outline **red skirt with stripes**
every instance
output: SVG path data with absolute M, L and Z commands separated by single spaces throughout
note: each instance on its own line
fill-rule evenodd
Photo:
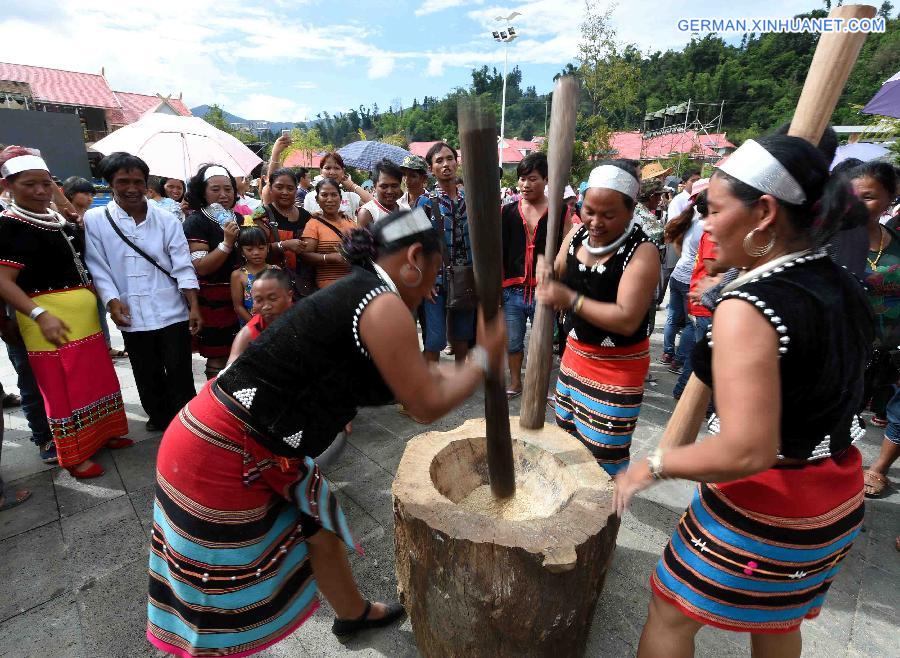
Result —
M 240 328 L 237 315 L 232 304 L 230 283 L 213 283 L 200 282 L 200 288 L 198 297 L 201 316 L 203 321 L 203 328 L 195 338 L 194 348 L 205 358 L 220 358 L 229 356 L 232 343 Z
M 756 633 L 783 633 L 796 631 L 803 620 L 818 616 L 828 590 L 859 531 L 863 518 L 863 483 L 860 452 L 852 446 L 842 454 L 802 465 L 782 465 L 734 482 L 719 484 L 702 484 L 679 523 L 650 581 L 655 594 L 699 622 L 727 630 Z

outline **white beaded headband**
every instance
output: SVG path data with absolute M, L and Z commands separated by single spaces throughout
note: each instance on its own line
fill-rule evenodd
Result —
M 751 139 L 747 141 L 729 156 L 725 162 L 718 169 L 753 188 L 790 204 L 801 205 L 806 201 L 806 196 L 801 186 L 782 164 L 759 143 Z
M 613 165 L 600 165 L 592 170 L 588 180 L 587 189 L 596 188 L 610 189 L 618 191 L 624 194 L 633 200 L 636 200 L 641 185 L 635 177 L 622 169 Z
M 390 243 L 432 229 L 433 227 L 423 208 L 419 207 L 396 218 L 392 218 L 380 231 L 383 243 Z M 373 226 L 373 230 L 378 228 L 378 222 Z
M 229 173 L 224 167 L 216 165 L 217 166 L 212 166 L 206 169 L 203 178 L 204 182 L 208 180 L 214 176 L 222 176 L 229 177 Z
M 4 163 L 0 169 L 0 177 L 5 179 L 12 175 L 31 170 L 43 170 L 49 172 L 49 169 L 45 161 L 40 156 L 28 154 L 30 155 L 22 155 L 11 158 Z

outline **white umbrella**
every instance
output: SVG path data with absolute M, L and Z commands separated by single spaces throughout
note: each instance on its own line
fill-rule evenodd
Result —
M 135 123 L 121 128 L 93 145 L 93 149 L 107 155 L 116 152 L 123 151 L 139 157 L 147 163 L 151 174 L 186 181 L 197 172 L 200 166 L 206 163 L 214 163 L 225 167 L 233 176 L 247 176 L 263 160 L 235 137 L 214 127 L 201 118 L 152 113 L 145 116 Z
M 882 145 L 863 142 L 858 142 L 850 144 L 842 145 L 837 148 L 835 156 L 829 168 L 833 170 L 835 166 L 845 160 L 853 158 L 858 159 L 864 162 L 874 160 L 887 154 L 890 151 Z

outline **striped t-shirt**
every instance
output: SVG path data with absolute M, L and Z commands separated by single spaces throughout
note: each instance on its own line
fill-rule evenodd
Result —
M 357 226 L 355 222 L 345 217 L 341 217 L 337 222 L 331 222 L 315 215 L 307 223 L 303 233 L 303 238 L 317 240 L 316 254 L 327 254 L 337 252 L 342 241 L 330 226 L 337 228 L 341 233 L 346 234 Z M 327 286 L 350 273 L 350 266 L 347 262 L 333 263 L 316 262 L 316 284 L 319 289 Z

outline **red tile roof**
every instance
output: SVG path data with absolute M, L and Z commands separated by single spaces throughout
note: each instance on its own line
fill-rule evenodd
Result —
M 296 150 L 289 154 L 283 162 L 283 166 L 288 167 L 304 167 L 308 169 L 318 169 L 320 161 L 325 152 L 313 153 L 308 151 Z
M 531 141 L 510 139 L 504 139 L 505 147 L 502 152 L 502 164 L 517 164 L 525 157 L 521 151 L 531 152 L 540 149 L 539 144 Z M 427 142 L 410 142 L 408 150 L 413 154 L 424 158 L 428 151 L 438 141 L 429 141 Z
M 735 148 L 734 144 L 728 141 L 725 133 L 707 134 L 699 134 L 695 131 L 660 135 L 644 140 L 640 131 L 612 132 L 610 143 L 614 157 L 638 160 L 653 160 L 682 153 L 710 159 L 722 157 L 715 149 Z M 522 151 L 532 152 L 540 149 L 545 137 L 535 137 L 533 141 L 510 139 L 503 139 L 507 147 L 503 149 L 502 158 L 503 164 L 516 164 L 524 158 Z M 417 155 L 424 157 L 435 141 L 411 142 L 408 150 Z
M 116 99 L 103 75 L 68 71 L 25 65 L 0 63 L 0 80 L 20 81 L 28 83 L 36 100 L 47 103 L 108 108 L 118 108 L 119 104 Z
M 155 110 L 165 99 L 155 96 L 115 91 L 113 93 L 121 106 L 122 110 L 120 116 L 114 116 L 112 113 L 108 114 L 110 122 L 116 125 L 125 125 L 133 123 L 140 119 L 145 113 Z M 190 110 L 178 99 L 166 98 L 165 101 L 179 114 L 183 116 L 191 116 Z M 115 119 L 122 119 L 121 124 Z
M 722 148 L 734 148 L 733 144 L 728 141 L 725 134 L 699 134 L 694 131 L 690 131 L 660 135 L 644 140 L 640 132 L 617 132 L 613 133 L 610 141 L 616 157 L 637 160 L 655 159 L 680 154 L 692 154 L 698 157 L 716 158 L 720 155 L 713 149 Z

